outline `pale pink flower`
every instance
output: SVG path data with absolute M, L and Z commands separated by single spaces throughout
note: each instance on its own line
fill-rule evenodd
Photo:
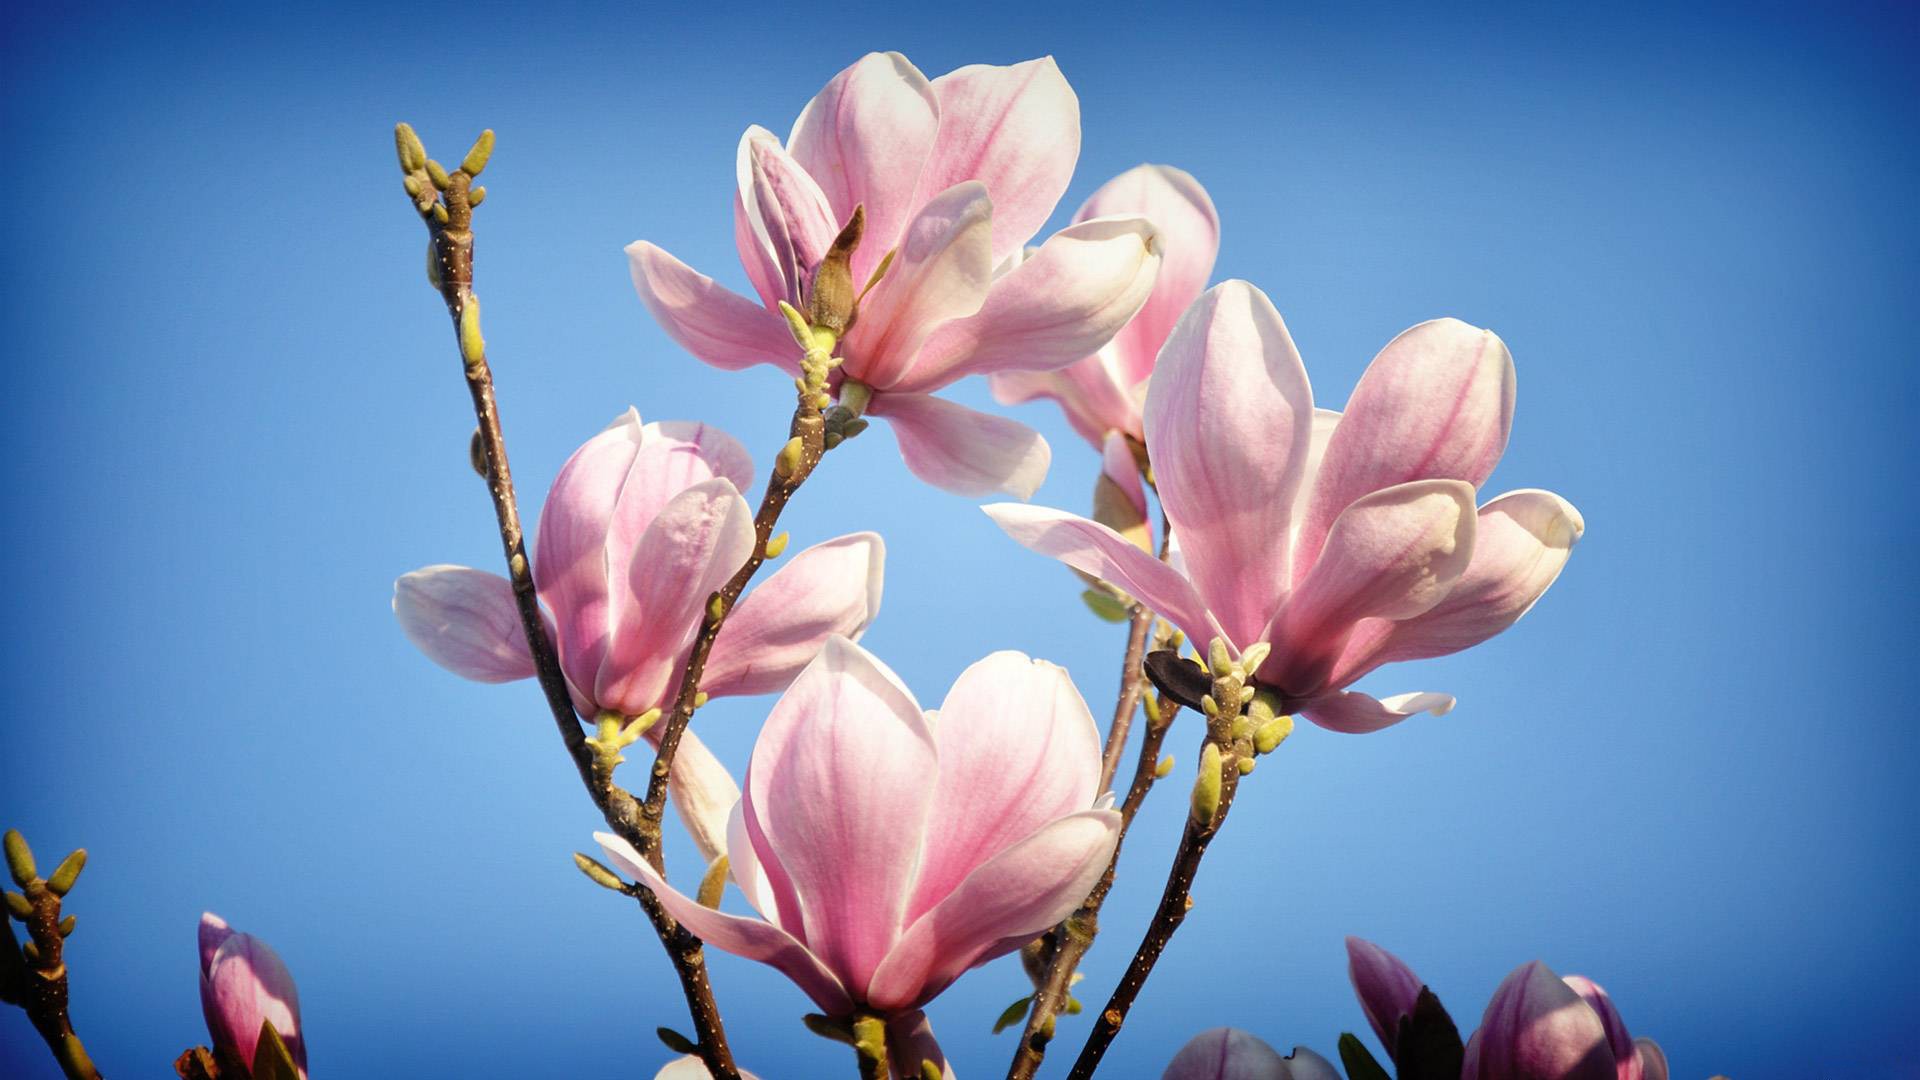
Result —
M 264 1022 L 271 1021 L 287 1047 L 302 1077 L 306 1077 L 307 1051 L 301 1026 L 298 994 L 291 973 L 276 952 L 261 939 L 232 929 L 223 919 L 209 912 L 202 915 L 198 933 L 201 1002 L 208 1030 L 216 1050 L 225 1051 L 251 1070 Z
M 1344 688 L 1385 662 L 1452 654 L 1512 626 L 1555 580 L 1585 524 L 1566 500 L 1544 490 L 1509 491 L 1475 510 L 1474 496 L 1504 451 L 1512 414 L 1514 377 L 1509 351 L 1496 335 L 1451 319 L 1423 323 L 1399 335 L 1375 358 L 1341 414 L 1315 409 L 1304 368 L 1280 317 L 1266 297 L 1246 282 L 1229 281 L 1207 292 L 1182 317 L 1164 347 L 1145 402 L 1145 439 L 1163 508 L 1179 541 L 1185 572 L 1164 565 L 1102 525 L 1059 511 L 1004 503 L 984 508 L 1015 540 L 1124 589 L 1202 643 L 1221 637 L 1237 652 L 1264 641 L 1272 646 L 1256 677 L 1281 696 L 1283 707 L 1339 732 L 1372 732 L 1421 711 L 1445 713 L 1454 699 L 1434 692 L 1377 699 Z
M 786 974 L 830 1017 L 868 1008 L 888 1017 L 897 1058 L 917 1076 L 918 1060 L 942 1062 L 920 1009 L 966 970 L 1018 948 L 1074 910 L 1103 872 L 1117 839 L 1120 817 L 1097 791 L 1101 741 L 1086 705 L 1063 670 L 1014 652 L 994 653 L 963 671 L 938 712 L 924 712 L 891 670 L 856 644 L 834 637 L 773 708 L 753 752 L 744 796 L 731 819 L 730 874 L 759 917 L 742 917 L 707 908 L 676 891 L 622 840 L 603 832 L 595 836 L 613 863 L 655 893 L 677 920 L 712 947 L 769 964 Z
M 653 1080 L 711 1080 L 712 1075 L 699 1058 L 690 1054 L 676 1059 L 663 1066 Z M 739 1071 L 743 1080 L 759 1080 L 754 1074 L 743 1069 Z
M 638 294 L 666 331 L 696 358 L 729 370 L 766 362 L 796 372 L 801 353 L 777 307 L 784 300 L 804 312 L 814 272 L 857 206 L 865 209 L 864 237 L 850 260 L 853 286 L 862 289 L 890 252 L 889 268 L 867 294 L 837 351 L 845 360 L 834 385 L 850 379 L 874 391 L 866 412 L 889 420 L 909 470 L 934 485 L 969 496 L 1000 490 L 1026 499 L 1043 480 L 1051 453 L 1037 432 L 931 395 L 968 374 L 1059 368 L 1094 353 L 1128 322 L 1148 298 L 1160 263 L 1154 227 L 1137 215 L 1084 220 L 1054 235 L 1029 256 L 1024 249 L 1064 193 L 1078 155 L 1079 101 L 1050 57 L 1005 67 L 973 64 L 930 81 L 899 53 L 872 53 L 840 72 L 802 111 L 784 146 L 770 131 L 750 127 L 738 147 L 735 241 L 759 302 L 736 295 L 645 240 L 627 248 Z
M 668 707 L 711 596 L 744 565 L 755 545 L 753 514 L 740 492 L 752 483 L 752 459 L 736 440 L 716 428 L 693 422 L 642 422 L 632 409 L 572 454 L 554 481 L 541 514 L 533 571 L 576 707 L 587 718 L 605 710 L 629 717 Z M 879 610 L 885 549 L 878 534 L 856 533 L 825 541 L 793 556 L 740 600 L 714 643 L 700 686 L 710 696 L 771 693 L 784 688 L 832 634 L 859 636 Z M 404 632 L 430 659 L 461 676 L 489 683 L 530 678 L 534 671 L 509 580 L 488 572 L 443 564 L 412 572 L 397 580 L 393 605 Z M 671 778 L 676 806 L 708 860 L 725 850 L 725 818 L 740 792 L 724 768 L 689 731 L 681 742 Z
M 1305 1047 L 1296 1047 L 1291 1055 L 1283 1057 L 1266 1042 L 1240 1029 L 1221 1027 L 1204 1031 L 1192 1038 L 1180 1049 L 1164 1071 L 1161 1080 L 1342 1080 L 1340 1074 L 1327 1059 Z
M 1667 1080 L 1668 1068 L 1664 1053 L 1651 1039 L 1633 1039 L 1607 994 L 1597 985 L 1579 976 L 1558 977 L 1542 962 L 1534 961 L 1517 968 L 1501 983 L 1487 1007 L 1480 1026 L 1466 1046 L 1462 1080 Z
M 1116 336 L 1092 355 L 1058 370 L 997 372 L 989 377 L 994 395 L 1002 404 L 1018 404 L 1041 396 L 1055 400 L 1077 433 L 1099 448 L 1113 433 L 1138 441 L 1144 438 L 1141 413 L 1147 381 L 1161 347 L 1182 313 L 1202 294 L 1214 265 L 1220 241 L 1219 219 L 1208 193 L 1191 175 L 1170 166 L 1146 164 L 1122 173 L 1097 190 L 1076 213 L 1074 222 L 1119 215 L 1144 215 L 1155 227 L 1163 260 L 1149 300 Z

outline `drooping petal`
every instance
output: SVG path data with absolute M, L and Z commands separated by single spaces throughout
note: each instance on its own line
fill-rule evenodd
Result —
M 480 682 L 499 683 L 532 677 L 535 670 L 510 582 L 500 576 L 469 568 L 442 564 L 423 568 L 401 576 L 394 585 L 393 609 L 407 638 L 432 661 L 457 675 Z
M 908 371 L 926 340 L 941 324 L 980 312 L 994 280 L 989 236 L 993 206 L 981 184 L 968 182 L 945 190 L 922 207 L 903 232 L 897 255 L 886 274 L 867 294 L 841 348 L 845 376 L 880 390 L 892 389 Z
M 677 813 L 705 863 L 709 864 L 717 857 L 729 854 L 730 845 L 729 822 L 733 809 L 740 803 L 740 790 L 726 766 L 720 762 L 691 729 L 683 730 L 669 774 L 669 793 Z M 647 731 L 648 742 L 657 748 L 663 725 L 657 723 Z
M 1145 406 L 1146 439 L 1163 507 L 1180 538 L 1194 584 L 1235 645 L 1252 645 L 1286 596 L 1290 508 L 1305 465 L 1312 425 L 1312 396 L 1307 376 L 1282 319 L 1265 295 L 1244 281 L 1228 281 L 1208 291 L 1179 320 L 1162 351 Z
M 1394 954 L 1358 937 L 1348 936 L 1345 940 L 1349 961 L 1348 970 L 1350 982 L 1370 1025 L 1390 1056 L 1394 1055 L 1400 1019 L 1412 1015 L 1422 984 L 1412 970 Z
M 649 242 L 638 241 L 626 247 L 633 281 L 643 303 L 665 332 L 692 355 L 710 365 L 727 370 L 738 370 L 765 362 L 797 373 L 800 350 L 782 317 L 720 285 Z
M 1301 708 L 1302 714 L 1321 727 L 1347 734 L 1365 734 L 1384 729 L 1423 711 L 1438 717 L 1452 711 L 1456 700 L 1450 695 L 1431 692 L 1406 693 L 1378 699 L 1363 693 L 1348 691 L 1333 693 L 1313 698 Z
M 1515 970 L 1497 987 L 1469 1047 L 1463 1080 L 1616 1080 L 1615 1065 L 1601 1020 L 1577 993 L 1540 962 L 1533 961 Z
M 291 973 L 269 944 L 250 934 L 230 931 L 220 942 L 199 981 L 204 1015 L 215 1048 L 229 1052 L 243 1062 L 253 1062 L 263 1022 L 271 1021 L 288 1048 L 303 1077 L 306 1073 L 307 1052 L 301 1027 L 298 994 Z M 202 937 L 207 937 L 206 916 L 203 916 Z
M 1020 423 L 928 395 L 890 394 L 874 396 L 867 413 L 888 419 L 898 442 L 904 463 L 915 476 L 944 490 L 971 498 L 1000 492 L 1022 499 L 1030 498 L 1046 477 L 1051 458 L 1050 447 L 1038 433 Z
M 937 714 L 934 731 L 940 762 L 916 889 L 906 911 L 909 923 L 949 895 L 973 870 L 1052 821 L 1093 805 L 1101 761 L 1100 735 L 1088 707 L 1064 669 L 1015 651 L 998 651 L 971 665 L 956 680 Z
M 1261 669 L 1261 678 L 1296 696 L 1313 696 L 1326 688 L 1353 626 L 1363 619 L 1405 620 L 1435 607 L 1466 569 L 1474 546 L 1473 490 L 1466 482 L 1425 479 L 1367 494 L 1352 504 L 1333 525 L 1320 558 L 1276 618 L 1267 639 L 1275 643 L 1274 654 Z
M 1272 1046 L 1246 1031 L 1229 1027 L 1217 1027 L 1199 1033 L 1183 1045 L 1164 1070 L 1160 1080 L 1291 1080 L 1288 1063 Z
M 812 274 L 839 231 L 830 205 L 816 182 L 781 146 L 775 135 L 755 125 L 742 136 L 737 155 L 738 208 L 745 235 L 736 234 L 741 258 L 767 309 L 775 309 L 782 299 L 803 310 Z
M 1395 338 L 1375 357 L 1353 392 L 1321 465 L 1293 565 L 1295 581 L 1307 574 L 1333 522 L 1354 501 L 1374 491 L 1410 481 L 1428 479 L 1462 480 L 1478 489 L 1504 452 L 1513 412 L 1515 380 L 1511 357 L 1504 343 L 1492 333 L 1449 318 L 1416 325 Z
M 1114 338 L 1113 349 L 1127 386 L 1148 378 L 1159 351 L 1182 313 L 1201 295 L 1212 272 L 1219 246 L 1219 219 L 1207 191 L 1189 174 L 1171 166 L 1144 164 L 1120 174 L 1097 190 L 1075 214 L 1075 222 L 1115 215 L 1143 215 L 1155 225 L 1163 260 L 1150 297 L 1134 318 Z
M 674 889 L 624 840 L 606 832 L 592 834 L 613 865 L 653 893 L 670 914 L 704 943 L 720 950 L 772 966 L 787 976 L 828 1015 L 844 1015 L 854 1007 L 843 985 L 809 950 L 785 930 L 761 920 L 736 916 L 706 907 Z
M 1105 870 L 1118 838 L 1120 816 L 1117 811 L 1088 809 L 1056 820 L 975 869 L 955 890 L 912 924 L 875 972 L 866 999 L 881 1011 L 917 1007 L 930 1000 L 967 969 L 1018 946 L 1065 917 L 1079 905 Z
M 1642 1068 L 1644 1080 L 1669 1080 L 1669 1070 L 1668 1063 L 1663 1051 L 1654 1040 L 1642 1037 L 1634 1041 L 1636 1056 Z
M 1066 190 L 1079 154 L 1080 130 L 1078 99 L 1050 56 L 1008 66 L 966 65 L 934 80 L 932 86 L 939 103 L 938 137 L 919 182 L 920 198 L 926 199 L 964 180 L 983 181 L 996 204 L 992 250 L 995 263 L 1018 251 L 1043 225 Z
M 845 224 L 857 204 L 865 206 L 865 236 L 852 258 L 852 276 L 856 285 L 864 283 L 881 258 L 897 241 L 920 202 L 914 196 L 939 128 L 939 110 L 934 91 L 922 73 L 898 52 L 867 54 L 834 77 L 802 110 L 786 143 L 791 155 L 821 187 L 837 224 Z
M 925 1075 L 925 1065 L 930 1062 L 943 1080 L 954 1080 L 955 1075 L 933 1033 L 930 1023 L 924 1013 L 917 1009 L 890 1017 L 887 1021 L 887 1049 L 894 1076 L 921 1080 Z
M 755 745 L 749 777 L 750 810 L 766 843 L 755 842 L 763 858 L 770 849 L 799 903 L 807 944 L 856 996 L 863 996 L 875 970 L 899 936 L 917 872 L 938 763 L 934 737 L 912 696 L 877 658 L 845 638 L 833 637 L 775 705 Z
M 981 508 L 1013 539 L 1037 553 L 1052 557 L 1075 569 L 1112 583 L 1179 627 L 1193 641 L 1209 640 L 1220 632 L 1193 587 L 1185 578 L 1104 525 L 1055 509 L 1000 502 Z
M 1617 1071 L 1617 1080 L 1643 1080 L 1644 1070 L 1633 1039 L 1613 1002 L 1602 987 L 1583 976 L 1569 975 L 1562 980 L 1579 995 L 1601 1020 Z
M 756 544 L 751 510 L 731 481 L 717 477 L 686 488 L 661 509 L 632 548 L 627 573 L 628 594 L 615 607 L 612 640 L 595 685 L 594 698 L 603 707 L 634 715 L 661 704 L 672 690 L 670 682 L 700 625 L 707 601 L 745 562 Z
M 1140 416 L 1141 404 L 1116 374 L 1118 362 L 1111 356 L 1111 344 L 1096 355 L 1054 371 L 1002 371 L 988 376 L 994 398 L 1002 404 L 1013 405 L 1044 397 L 1057 401 L 1073 429 L 1089 442 L 1099 446 L 1106 433 L 1113 430 L 1140 439 L 1143 435 Z
M 886 548 L 879 534 L 868 532 L 845 535 L 807 548 L 747 593 L 729 617 L 712 649 L 700 687 L 713 696 L 762 694 L 780 691 L 819 653 L 828 637 L 837 634 L 857 641 L 880 609 Z
M 1161 262 L 1154 227 L 1144 217 L 1100 218 L 1071 226 L 1049 238 L 1038 253 L 992 283 L 986 299 L 976 314 L 946 323 L 928 338 L 911 367 L 893 388 L 905 392 L 932 392 L 966 375 L 1013 369 L 1053 369 L 1081 360 L 1105 344 L 1133 318 L 1153 287 Z

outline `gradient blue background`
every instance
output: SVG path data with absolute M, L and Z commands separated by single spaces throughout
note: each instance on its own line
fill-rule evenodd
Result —
M 1920 1076 L 1914 1051 L 1919 738 L 1910 709 L 1920 157 L 1914 7 L 1403 11 L 1179 11 L 1134 5 L 621 7 L 530 15 L 472 4 L 353 10 L 12 9 L 0 19 L 0 316 L 7 330 L 0 435 L 6 514 L 0 814 L 51 861 L 76 844 L 93 854 L 73 901 L 74 1017 L 109 1076 L 155 1076 L 203 1034 L 195 986 L 194 921 L 208 907 L 274 943 L 299 977 L 316 1076 L 648 1076 L 667 1056 L 651 1029 L 685 1022 L 666 964 L 633 906 L 583 882 L 568 860 L 596 825 L 531 685 L 481 687 L 440 672 L 406 645 L 388 611 L 391 579 L 429 562 L 499 563 L 488 503 L 464 461 L 471 420 L 443 312 L 421 279 L 423 237 L 400 192 L 388 131 L 406 117 L 448 161 L 485 125 L 500 133 L 481 222 L 480 284 L 517 475 L 533 505 L 568 452 L 622 409 L 720 422 L 767 459 L 781 438 L 791 391 L 775 374 L 714 372 L 678 352 L 634 298 L 620 246 L 644 236 L 743 290 L 728 217 L 736 136 L 750 122 L 783 131 L 814 89 L 865 49 L 902 49 L 926 72 L 1053 53 L 1082 98 L 1085 149 L 1056 225 L 1102 180 L 1143 160 L 1179 164 L 1207 184 L 1225 221 L 1218 275 L 1257 282 L 1286 314 L 1324 403 L 1339 405 L 1373 352 L 1400 328 L 1445 313 L 1498 329 L 1515 353 L 1521 388 L 1512 444 L 1489 490 L 1549 485 L 1583 509 L 1590 529 L 1563 580 L 1518 629 L 1467 655 L 1387 669 L 1368 689 L 1453 691 L 1459 710 L 1361 739 L 1305 729 L 1252 778 L 1198 885 L 1198 906 L 1115 1048 L 1109 1075 L 1153 1077 L 1188 1034 L 1221 1022 L 1325 1050 L 1364 1022 L 1345 985 L 1342 934 L 1364 934 L 1407 957 L 1469 1028 L 1501 976 L 1532 957 L 1608 985 L 1634 1031 L 1663 1041 L 1681 1078 Z M 884 613 L 866 640 L 931 704 L 971 659 L 1010 646 L 1066 664 L 1104 717 L 1123 633 L 1088 617 L 1066 572 L 1013 546 L 969 503 L 913 483 L 883 430 L 835 455 L 787 517 L 797 542 L 878 528 L 891 550 Z M 802 1031 L 803 997 L 769 968 L 712 958 L 739 1060 L 767 1078 L 848 1074 L 847 1053 Z M 1180 782 L 1154 794 L 1133 836 L 1085 990 L 1103 997 L 1143 926 L 1184 807 Z M 1006 960 L 964 978 L 931 1012 L 964 1076 L 998 1075 L 1013 1043 L 986 1030 L 1024 981 Z M 1096 460 L 1047 406 L 1018 410 L 1056 449 L 1042 503 L 1083 507 Z M 708 708 L 700 730 L 738 768 L 767 701 Z M 1 1010 L 0 1073 L 53 1076 L 21 1014 Z M 1172 739 L 1186 776 L 1197 734 L 1189 719 Z

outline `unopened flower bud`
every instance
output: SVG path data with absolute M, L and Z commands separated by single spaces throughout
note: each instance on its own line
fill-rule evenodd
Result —
M 76 849 L 61 862 L 47 882 L 47 888 L 57 896 L 65 896 L 75 883 L 87 860 L 87 853 L 85 849 Z
M 862 237 L 865 221 L 864 206 L 856 205 L 850 217 L 815 271 L 808 299 L 808 320 L 812 326 L 829 330 L 837 336 L 843 336 L 856 317 L 857 300 L 851 275 L 850 260 Z
M 582 853 L 574 853 L 574 862 L 578 869 L 593 882 L 612 891 L 625 892 L 626 886 L 611 870 L 592 858 Z
M 1257 726 L 1253 733 L 1253 744 L 1256 752 L 1262 754 L 1272 753 L 1294 730 L 1293 717 L 1286 715 L 1279 715 Z
M 468 200 L 470 207 L 478 207 L 485 200 L 487 193 L 487 189 L 483 186 L 474 186 L 469 193 Z
M 1209 645 L 1207 655 L 1209 669 L 1215 678 L 1227 678 L 1235 673 L 1235 666 L 1232 660 L 1230 648 L 1224 639 L 1215 637 Z
M 60 921 L 57 928 L 59 933 L 63 938 L 71 936 L 77 925 L 77 916 L 69 914 Z
M 23 888 L 35 880 L 37 876 L 34 858 L 31 850 L 21 833 L 16 830 L 8 830 L 4 835 L 4 852 L 10 873 L 14 881 Z
M 443 191 L 449 186 L 450 178 L 445 168 L 433 159 L 429 158 L 424 161 L 424 166 L 434 186 Z
M 1163 757 L 1155 767 L 1154 774 L 1157 779 L 1162 779 L 1169 775 L 1175 766 L 1175 757 L 1170 754 Z
M 790 534 L 784 531 L 768 539 L 765 548 L 765 558 L 770 559 L 778 558 L 786 549 L 790 541 Z
M 783 447 L 776 457 L 774 469 L 777 476 L 783 479 L 793 476 L 801 466 L 804 453 L 804 445 L 800 436 L 793 436 Z
M 34 909 L 32 903 L 23 894 L 7 890 L 4 894 L 4 903 L 9 913 L 19 920 L 23 922 L 32 916 Z
M 403 122 L 396 125 L 395 132 L 396 151 L 400 166 L 404 172 L 412 172 L 422 167 L 427 159 L 424 147 L 414 130 L 409 124 Z
M 1211 824 L 1218 812 L 1222 796 L 1223 783 L 1220 748 L 1216 743 L 1208 742 L 1203 750 L 1198 774 L 1191 795 L 1191 810 L 1194 821 L 1204 827 Z
M 464 362 L 470 366 L 477 366 L 485 360 L 485 344 L 481 331 L 479 302 L 476 297 L 468 296 L 461 309 L 459 325 L 459 344 Z
M 1241 658 L 1241 668 L 1247 676 L 1252 676 L 1264 663 L 1272 651 L 1272 643 L 1263 641 L 1250 646 L 1243 651 Z
M 489 161 L 495 142 L 495 133 L 490 129 L 485 129 L 464 157 L 460 169 L 471 177 L 477 177 Z
M 722 899 L 730 868 L 728 857 L 723 854 L 715 858 L 704 873 L 697 890 L 696 899 L 703 906 L 717 910 Z

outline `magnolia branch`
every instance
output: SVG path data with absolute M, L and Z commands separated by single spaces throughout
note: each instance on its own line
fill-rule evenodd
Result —
M 69 1080 L 100 1080 L 100 1076 L 73 1026 L 68 1012 L 69 988 L 64 953 L 65 940 L 76 927 L 74 915 L 62 915 L 62 900 L 74 884 L 86 861 L 85 849 L 76 850 L 60 863 L 50 879 L 40 877 L 29 845 L 18 831 L 8 830 L 3 840 L 10 879 L 22 890 L 5 892 L 6 914 L 0 914 L 0 924 L 6 924 L 5 940 L 0 940 L 0 999 L 22 1008 Z M 21 921 L 29 939 L 23 943 L 16 942 L 8 916 Z

